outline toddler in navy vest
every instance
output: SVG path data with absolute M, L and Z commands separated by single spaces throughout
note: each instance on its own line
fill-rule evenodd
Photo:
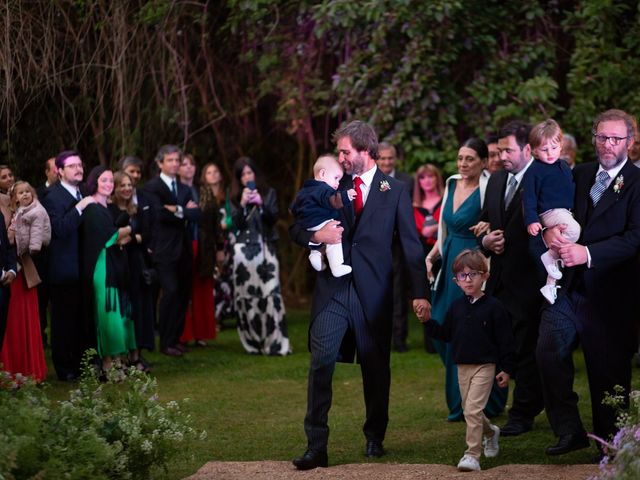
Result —
M 525 174 L 523 181 L 523 201 L 524 221 L 530 236 L 537 236 L 544 227 L 551 227 L 564 223 L 566 227 L 561 234 L 569 241 L 576 242 L 580 235 L 581 227 L 574 219 L 570 210 L 573 206 L 575 189 L 571 169 L 565 161 L 560 159 L 563 136 L 560 126 L 551 118 L 536 125 L 531 131 L 529 141 L 535 160 Z M 556 280 L 562 279 L 561 261 L 557 252 L 550 249 L 539 257 L 547 271 L 547 282 L 540 290 L 550 304 L 556 303 L 557 291 Z
M 343 174 L 343 170 L 335 157 L 331 155 L 323 155 L 318 158 L 314 165 L 314 179 L 307 179 L 298 193 L 291 207 L 291 211 L 300 225 L 308 231 L 317 231 L 330 221 L 337 218 L 338 210 L 351 202 L 356 196 L 356 190 L 338 191 L 338 186 Z M 326 257 L 333 276 L 338 277 L 348 274 L 352 271 L 351 267 L 344 264 L 342 244 L 326 244 Z M 325 268 L 321 251 L 319 246 L 312 249 L 309 255 L 309 260 L 314 269 L 319 271 Z

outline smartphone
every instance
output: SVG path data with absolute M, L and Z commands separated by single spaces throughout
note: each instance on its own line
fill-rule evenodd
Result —
M 250 190 L 254 190 L 256 189 L 256 185 L 255 181 L 248 181 L 246 185 L 246 189 L 247 188 Z

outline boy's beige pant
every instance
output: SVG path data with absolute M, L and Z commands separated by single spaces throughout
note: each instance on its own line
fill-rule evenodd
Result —
M 492 436 L 493 432 L 490 428 L 490 422 L 483 412 L 491 392 L 495 376 L 495 364 L 490 364 L 464 365 L 458 364 L 458 379 L 466 425 L 466 437 L 467 449 L 464 454 L 480 460 L 483 434 Z

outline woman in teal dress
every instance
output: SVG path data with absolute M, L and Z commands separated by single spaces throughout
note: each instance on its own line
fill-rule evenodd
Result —
M 113 172 L 105 167 L 99 165 L 91 171 L 87 183 L 87 193 L 91 194 L 95 202 L 87 206 L 83 212 L 81 228 L 81 248 L 82 272 L 85 295 L 87 317 L 93 320 L 97 351 L 102 360 L 102 365 L 104 372 L 111 368 L 113 358 L 136 350 L 137 346 L 133 321 L 131 315 L 131 305 L 128 293 L 128 265 L 126 253 L 122 246 L 131 239 L 131 227 L 127 225 L 119 227 L 114 224 L 113 218 L 107 207 L 107 201 L 114 188 Z
M 433 285 L 432 296 L 432 319 L 442 324 L 448 309 L 453 301 L 464 294 L 453 280 L 452 265 L 456 256 L 464 249 L 479 247 L 473 227 L 478 224 L 488 177 L 484 172 L 489 150 L 481 139 L 471 138 L 460 147 L 457 158 L 458 174 L 450 177 L 447 181 L 442 203 L 442 210 L 437 243 L 427 256 L 427 267 L 429 278 L 433 281 L 432 263 L 440 256 L 442 260 L 442 267 Z M 434 340 L 434 345 L 441 357 L 446 369 L 445 387 L 447 404 L 449 409 L 448 421 L 459 421 L 463 419 L 463 414 L 457 376 L 457 367 L 453 362 L 450 344 Z M 501 389 L 495 383 L 485 410 L 486 416 L 493 417 L 503 412 L 507 400 L 508 388 Z

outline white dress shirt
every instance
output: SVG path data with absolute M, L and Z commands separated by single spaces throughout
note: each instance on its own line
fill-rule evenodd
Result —
M 61 185 L 75 198 L 77 198 L 77 194 L 81 192 L 80 191 L 79 188 L 68 183 L 62 180 L 60 180 Z M 75 207 L 79 214 L 80 215 L 82 215 L 82 210 L 77 207 Z
M 179 181 L 177 177 L 172 178 L 165 174 L 161 172 L 159 176 L 161 180 L 165 183 L 171 192 L 173 193 L 173 188 L 172 183 L 175 182 L 176 188 L 176 197 L 177 195 L 177 189 L 178 189 L 177 185 Z M 177 217 L 181 219 L 183 218 L 183 210 L 182 206 L 181 206 L 176 203 L 177 211 L 173 214 Z
M 363 208 L 366 203 L 371 186 L 375 173 L 377 169 L 377 165 L 373 167 L 359 176 L 363 182 L 360 188 L 362 194 L 363 204 Z M 359 175 L 353 175 L 353 179 L 354 178 Z
M 520 185 L 523 177 L 526 172 L 533 162 L 533 157 L 531 157 L 531 158 L 524 168 L 519 171 L 519 172 L 515 174 L 511 173 L 508 174 L 507 185 L 508 185 L 512 177 L 515 177 L 516 181 L 515 189 L 517 189 Z M 506 196 L 509 190 L 510 189 L 506 187 L 504 196 L 506 200 Z

